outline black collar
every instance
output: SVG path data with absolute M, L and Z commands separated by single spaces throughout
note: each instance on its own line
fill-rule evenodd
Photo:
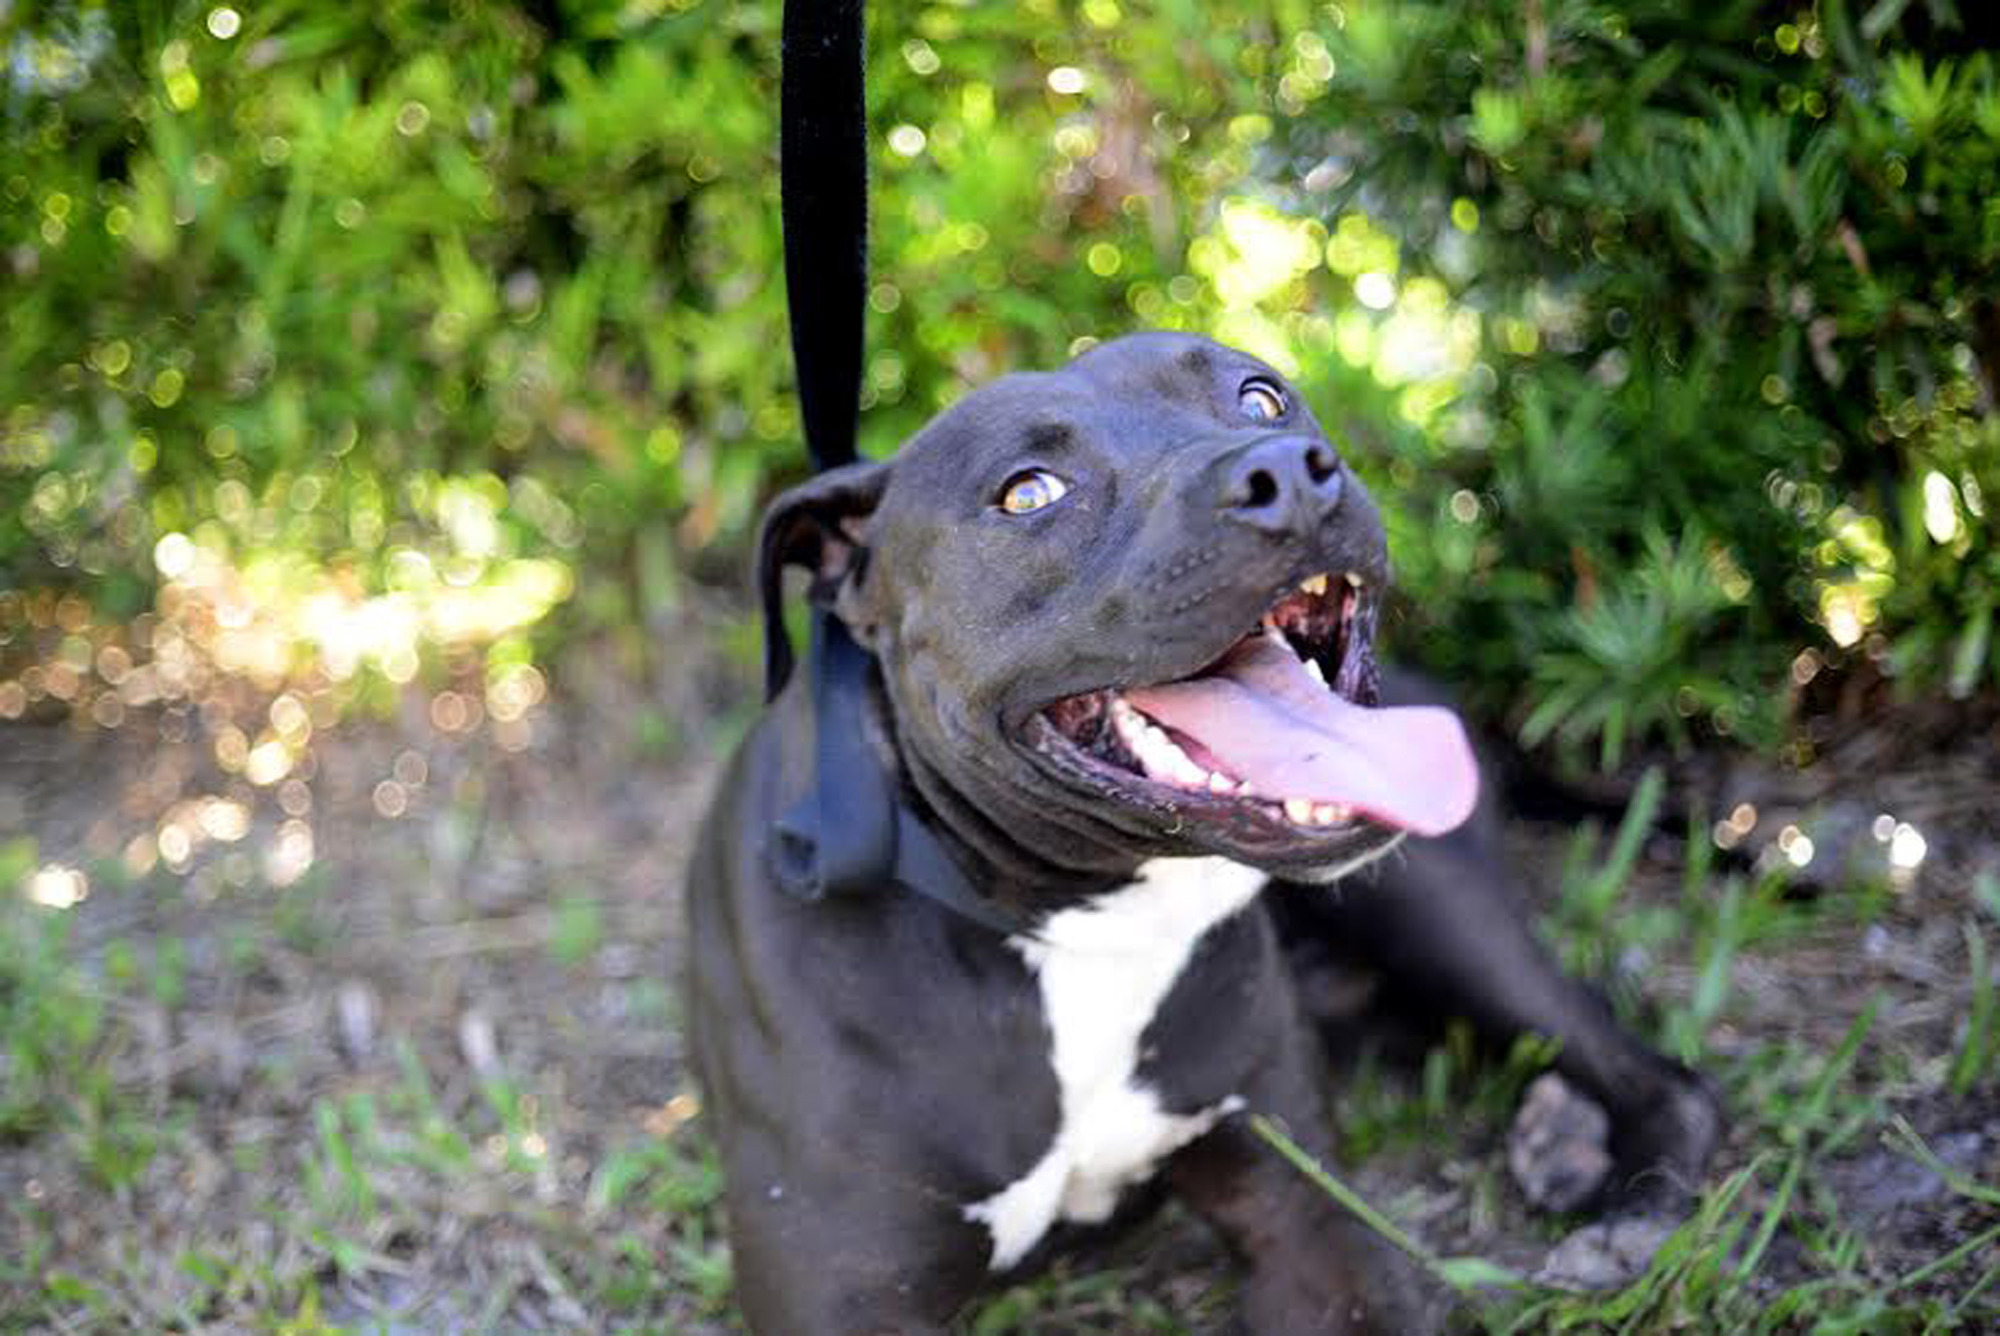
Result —
M 812 789 L 778 819 L 769 853 L 780 886 L 789 894 L 808 902 L 878 894 L 891 885 L 923 897 L 1002 936 L 1033 936 L 1036 922 L 1029 916 L 982 894 L 943 840 L 904 795 L 866 731 L 873 661 L 833 615 L 821 612 L 816 619 L 812 646 L 815 744 Z

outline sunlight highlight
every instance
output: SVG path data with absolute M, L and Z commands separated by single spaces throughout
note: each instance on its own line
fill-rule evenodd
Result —
M 84 873 L 77 869 L 57 863 L 49 863 L 28 876 L 24 890 L 27 897 L 32 903 L 51 909 L 69 909 L 82 902 L 89 895 L 89 885 Z

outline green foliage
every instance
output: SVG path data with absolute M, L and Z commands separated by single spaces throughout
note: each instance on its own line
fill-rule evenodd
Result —
M 1617 763 L 1627 739 L 1646 732 L 1664 732 L 1679 742 L 1684 736 L 1683 717 L 1729 704 L 1728 684 L 1705 666 L 1698 643 L 1730 604 L 1714 576 L 1712 554 L 1692 522 L 1678 546 L 1656 528 L 1641 534 L 1642 550 L 1625 584 L 1564 612 L 1556 625 L 1559 643 L 1533 665 L 1541 700 L 1521 725 L 1522 740 L 1533 746 L 1552 734 L 1570 742 L 1598 736 L 1605 763 Z
M 1356 6 L 1327 39 L 1337 73 L 1294 124 L 1292 144 L 1332 142 L 1346 180 L 1329 201 L 1391 218 L 1406 259 L 1450 282 L 1454 298 L 1488 314 L 1483 366 L 1451 409 L 1474 446 L 1438 455 L 1433 438 L 1391 437 L 1404 497 L 1465 489 L 1459 517 L 1482 531 L 1458 582 L 1416 575 L 1426 655 L 1477 680 L 1532 683 L 1515 697 L 1527 740 L 1597 741 L 1607 762 L 1636 736 L 1684 737 L 1689 720 L 1770 741 L 1789 708 L 1781 667 L 1788 650 L 1812 649 L 1804 669 L 1870 660 L 1924 688 L 1966 694 L 1995 677 L 1988 647 L 2000 553 L 1986 509 L 2000 475 L 2000 432 L 1990 408 L 2000 346 L 1993 273 L 2000 254 L 2000 80 L 1950 6 L 1875 6 L 1858 25 L 1845 7 L 1527 4 Z
M 1481 691 L 1528 733 L 1614 762 L 1631 744 L 1724 732 L 1773 741 L 1795 705 L 1788 667 L 1869 667 L 1962 695 L 1993 682 L 2000 440 L 1990 406 L 2000 359 L 2000 79 L 1947 4 L 1705 7 L 1536 1 L 1211 5 L 1035 2 L 878 10 L 870 39 L 875 198 L 865 448 L 881 454 L 970 385 L 1141 325 L 1203 330 L 1267 356 L 1297 378 L 1387 500 L 1406 598 L 1402 648 Z M 9 336 L 0 364 L 0 580 L 77 589 L 115 620 L 219 562 L 259 606 L 389 596 L 429 609 L 474 590 L 480 614 L 428 613 L 426 648 L 509 642 L 508 663 L 547 613 L 636 642 L 689 577 L 733 576 L 760 498 L 800 465 L 776 216 L 776 4 L 673 0 L 357 7 L 289 0 L 249 7 L 76 1 L 12 6 L 0 21 L 0 248 Z

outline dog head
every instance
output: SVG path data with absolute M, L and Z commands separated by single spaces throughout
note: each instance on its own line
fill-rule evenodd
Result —
M 759 539 L 773 691 L 792 666 L 779 609 L 781 568 L 798 563 L 813 572 L 812 592 L 878 660 L 894 740 L 915 784 L 950 818 L 997 826 L 1047 864 L 1096 868 L 1162 854 L 1218 853 L 1290 877 L 1322 880 L 1368 859 L 1408 830 L 1432 835 L 1460 823 L 1473 807 L 1477 772 L 1456 719 L 1442 709 L 1376 710 L 1372 637 L 1388 565 L 1375 504 L 1283 376 L 1254 358 L 1192 335 L 1141 334 L 1099 346 L 1057 372 L 1012 374 L 971 394 L 926 426 L 891 461 L 858 463 L 826 473 L 776 499 Z

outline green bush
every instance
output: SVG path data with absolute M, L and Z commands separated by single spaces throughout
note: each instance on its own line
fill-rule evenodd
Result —
M 1986 648 L 2000 565 L 1987 508 L 2000 485 L 2000 434 L 1991 403 L 2000 361 L 2000 79 L 1948 3 L 1875 5 L 1859 20 L 1843 5 L 1607 5 L 1352 6 L 1326 39 L 1336 72 L 1294 122 L 1293 141 L 1330 143 L 1348 180 L 1328 206 L 1378 209 L 1392 219 L 1405 253 L 1487 316 L 1481 373 L 1446 413 L 1444 430 L 1396 438 L 1412 529 L 1440 528 L 1450 488 L 1476 538 L 1456 544 L 1406 542 L 1401 550 L 1432 655 L 1470 680 L 1509 683 L 1529 737 L 1599 738 L 1608 758 L 1638 732 L 1681 733 L 1690 717 L 1772 740 L 1790 708 L 1788 693 L 1827 665 L 1859 663 L 1960 695 L 1993 674 Z
M 1986 511 L 2000 484 L 1991 396 L 2000 347 L 1992 268 L 2000 235 L 2000 84 L 1947 5 L 1677 7 L 1518 3 L 1030 4 L 873 6 L 874 269 L 863 440 L 879 454 L 968 386 L 1140 325 L 1201 329 L 1265 355 L 1296 377 L 1388 501 L 1405 594 L 1396 639 L 1539 739 L 1599 747 L 1721 730 L 1775 742 L 1805 681 L 1830 664 L 1965 693 L 1993 675 L 1987 640 L 2000 565 Z M 121 619 L 190 581 L 261 608 L 292 608 L 288 663 L 334 652 L 331 612 L 390 598 L 415 627 L 375 665 L 406 681 L 414 651 L 493 644 L 513 664 L 531 636 L 609 632 L 636 641 L 690 578 L 734 580 L 759 499 L 800 466 L 776 218 L 776 5 L 677 0 L 225 5 L 17 3 L 0 20 L 0 248 L 8 337 L 0 356 L 0 577 L 15 591 L 65 587 Z

